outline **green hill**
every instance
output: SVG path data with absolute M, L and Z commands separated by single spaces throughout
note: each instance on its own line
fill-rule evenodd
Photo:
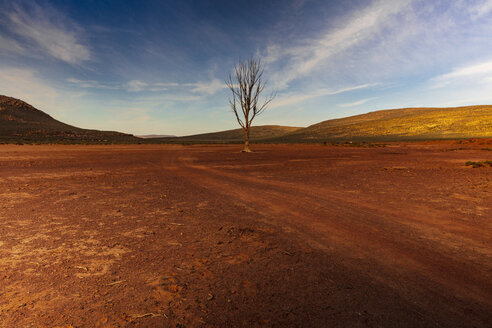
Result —
M 492 138 L 492 105 L 472 106 L 450 108 L 411 108 L 375 111 L 370 113 L 343 118 L 324 121 L 279 137 L 270 138 L 269 141 L 282 142 L 310 142 L 350 140 L 359 141 L 424 140 L 429 139 Z
M 68 125 L 56 120 L 47 114 L 18 99 L 0 95 L 0 142 L 55 142 L 78 143 L 82 142 L 87 143 L 111 143 L 115 142 L 119 143 L 136 142 L 139 140 L 131 135 L 116 132 L 92 130 L 83 129 Z

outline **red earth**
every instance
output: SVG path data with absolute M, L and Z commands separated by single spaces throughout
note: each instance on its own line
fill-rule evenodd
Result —
M 492 160 L 492 140 L 402 143 L 364 147 L 309 145 L 253 145 L 254 154 L 240 153 L 241 145 L 181 145 L 50 146 L 0 145 L 0 327 L 442 327 L 491 327 L 492 318 L 492 167 L 465 167 L 465 162 Z

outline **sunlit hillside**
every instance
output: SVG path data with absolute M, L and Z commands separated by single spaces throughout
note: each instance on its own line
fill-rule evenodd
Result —
M 450 108 L 414 108 L 383 110 L 340 119 L 328 120 L 293 132 L 283 136 L 271 139 L 295 142 L 335 140 L 393 140 L 440 139 L 486 137 L 492 137 L 492 105 L 473 106 Z

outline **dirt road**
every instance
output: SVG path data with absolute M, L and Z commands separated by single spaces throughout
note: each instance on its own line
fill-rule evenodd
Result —
M 167 146 L 163 145 L 105 146 L 0 146 L 0 327 L 225 327 L 229 326 L 296 327 L 489 327 L 492 320 L 492 167 L 473 168 L 465 166 L 465 162 L 492 160 L 492 141 L 480 140 L 473 142 L 445 142 L 397 144 L 375 147 L 257 145 L 253 154 L 240 154 L 237 146 Z

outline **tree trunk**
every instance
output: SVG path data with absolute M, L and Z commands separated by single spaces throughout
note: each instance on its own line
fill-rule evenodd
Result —
M 251 152 L 250 148 L 249 147 L 249 127 L 245 128 L 244 129 L 244 147 L 242 151 L 243 152 Z

